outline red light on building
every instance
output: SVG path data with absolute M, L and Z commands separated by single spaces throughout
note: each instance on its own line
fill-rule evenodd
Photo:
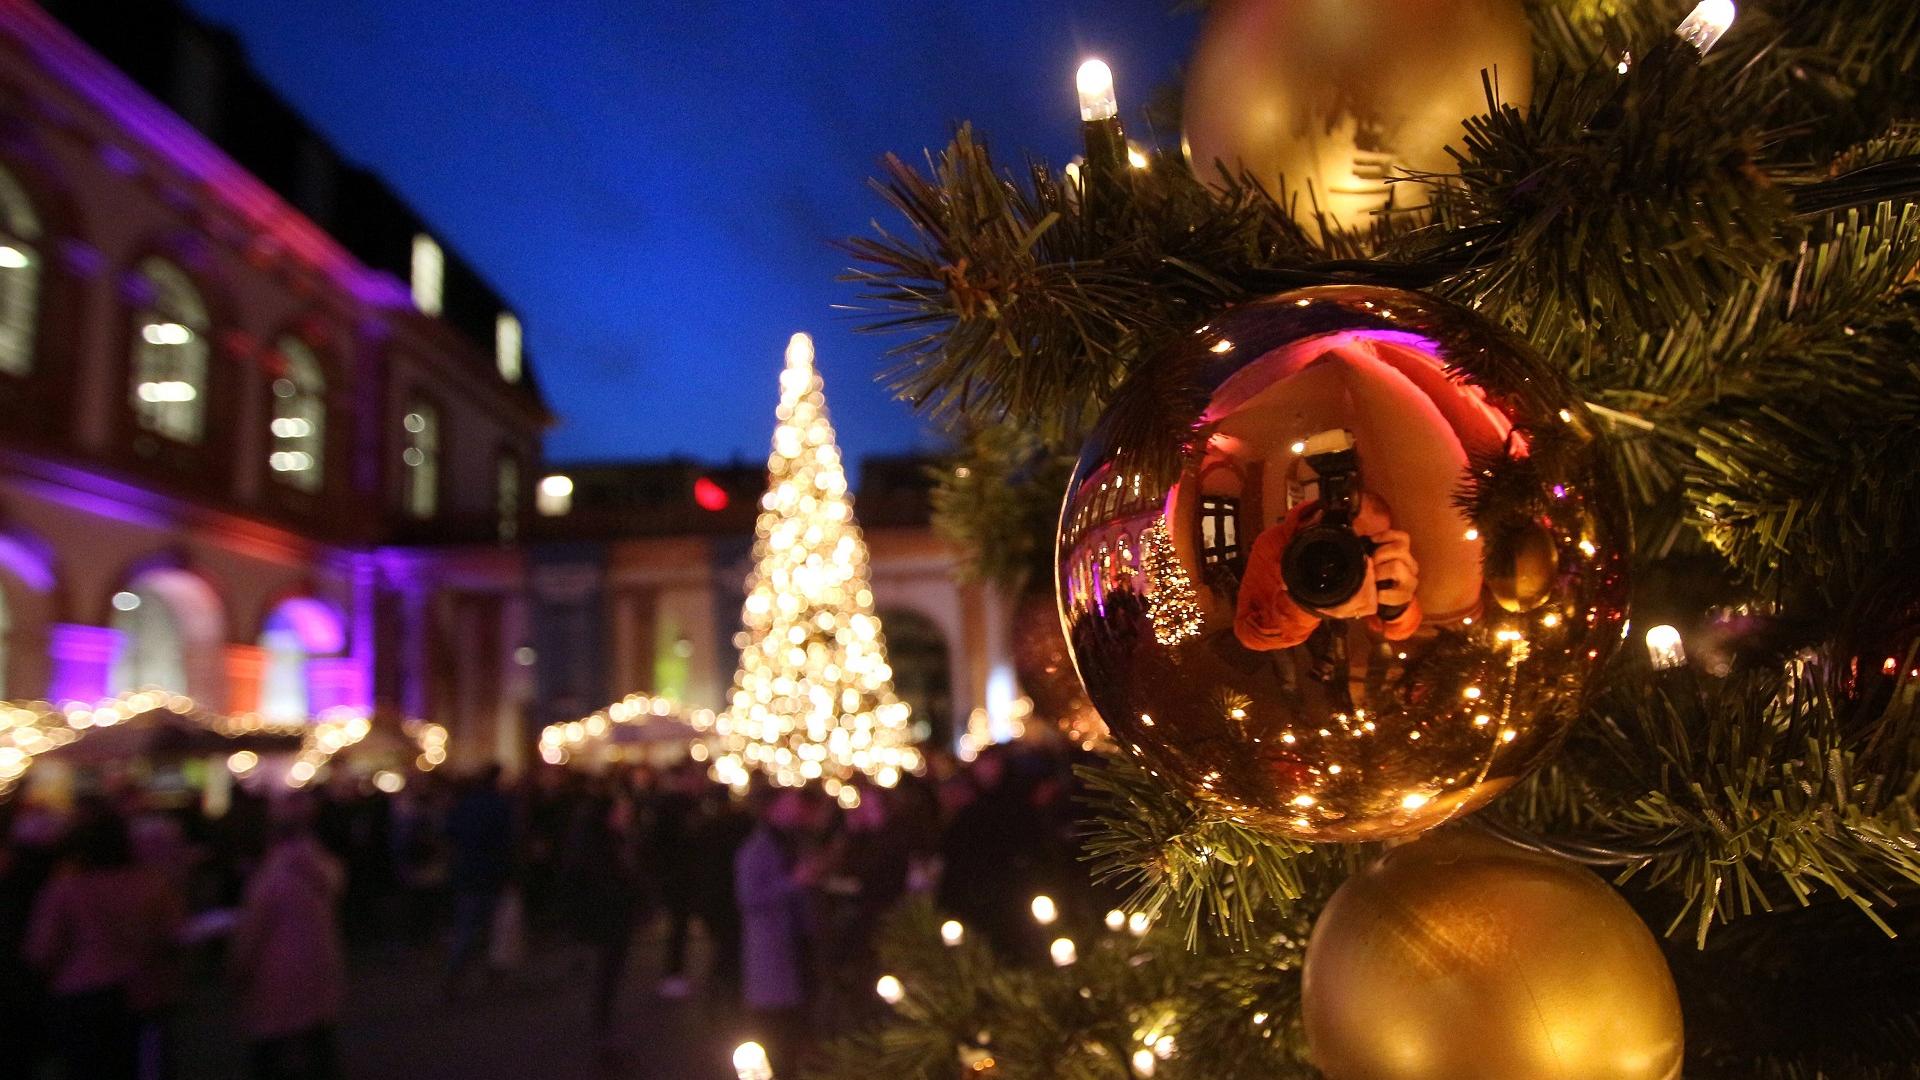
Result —
M 715 512 L 726 509 L 730 501 L 727 492 L 707 477 L 699 477 L 695 482 L 693 492 L 696 503 L 705 510 Z

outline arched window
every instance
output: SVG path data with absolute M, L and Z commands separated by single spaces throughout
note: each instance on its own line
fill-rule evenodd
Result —
M 42 226 L 24 190 L 10 173 L 0 168 L 0 373 L 23 376 L 32 370 L 42 259 L 38 247 Z
M 224 685 L 223 620 L 219 598 L 203 580 L 178 569 L 161 568 L 142 572 L 112 597 L 112 628 L 120 633 L 119 648 L 109 672 L 108 693 L 115 694 L 150 687 L 196 695 L 215 693 Z
M 305 491 L 319 491 L 323 481 L 325 424 L 326 420 L 325 381 L 321 366 L 311 348 L 298 337 L 288 336 L 281 338 L 276 348 L 285 365 L 283 374 L 273 382 L 272 449 L 268 464 L 280 480 Z
M 184 273 L 170 262 L 155 256 L 141 262 L 138 273 L 148 291 L 144 304 L 134 315 L 132 395 L 134 412 L 142 428 L 182 442 L 198 443 L 203 435 L 209 345 L 206 337 L 210 322 L 203 299 Z
M 424 520 L 434 516 L 438 509 L 440 449 L 438 410 L 423 399 L 416 399 L 403 419 L 405 449 L 402 455 L 405 468 L 405 506 L 413 517 Z
M 308 597 L 296 597 L 281 602 L 267 617 L 258 643 L 265 653 L 260 688 L 258 710 L 263 717 L 277 721 L 304 721 L 320 710 L 316 709 L 311 663 L 317 658 L 336 655 L 345 648 L 345 628 L 337 612 L 324 602 Z

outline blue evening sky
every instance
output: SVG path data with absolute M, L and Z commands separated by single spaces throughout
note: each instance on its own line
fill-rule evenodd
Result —
M 944 144 L 955 121 L 971 118 L 1010 166 L 1030 149 L 1059 164 L 1078 149 L 1073 72 L 1085 54 L 1111 62 L 1128 116 L 1183 62 L 1195 25 L 1167 0 L 982 0 L 974 3 L 578 0 L 190 0 L 204 16 L 239 33 L 260 72 L 349 157 L 381 174 L 521 312 L 540 377 L 561 422 L 548 441 L 556 461 L 683 455 L 760 459 L 769 444 L 783 342 L 797 328 L 814 333 L 841 444 L 851 457 L 938 445 L 939 438 L 874 382 L 887 339 L 853 334 L 849 317 L 831 308 L 854 294 L 834 278 L 846 263 L 831 241 L 863 231 L 885 209 L 865 185 L 883 151 L 912 155 Z

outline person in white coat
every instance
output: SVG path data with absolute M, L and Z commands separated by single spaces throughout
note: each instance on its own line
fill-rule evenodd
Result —
M 831 806 L 817 789 L 782 789 L 762 796 L 759 824 L 735 857 L 735 893 L 742 924 L 742 993 L 761 1042 L 768 1047 L 777 1075 L 790 1075 L 805 1039 L 807 1005 L 811 998 L 809 894 L 822 873 L 822 862 L 805 848 L 813 833 L 825 825 Z

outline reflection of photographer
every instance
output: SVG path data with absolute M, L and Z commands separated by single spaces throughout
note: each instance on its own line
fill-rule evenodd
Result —
M 1318 499 L 1298 506 L 1258 537 L 1251 551 L 1238 599 L 1235 626 L 1237 638 L 1251 650 L 1285 649 L 1305 641 L 1324 618 L 1368 618 L 1376 631 L 1390 641 L 1409 637 L 1422 621 L 1416 599 L 1418 572 L 1407 532 L 1392 529 L 1389 510 L 1381 499 L 1360 489 L 1357 456 L 1350 433 L 1336 430 L 1320 433 L 1307 440 L 1303 456 L 1318 478 Z

